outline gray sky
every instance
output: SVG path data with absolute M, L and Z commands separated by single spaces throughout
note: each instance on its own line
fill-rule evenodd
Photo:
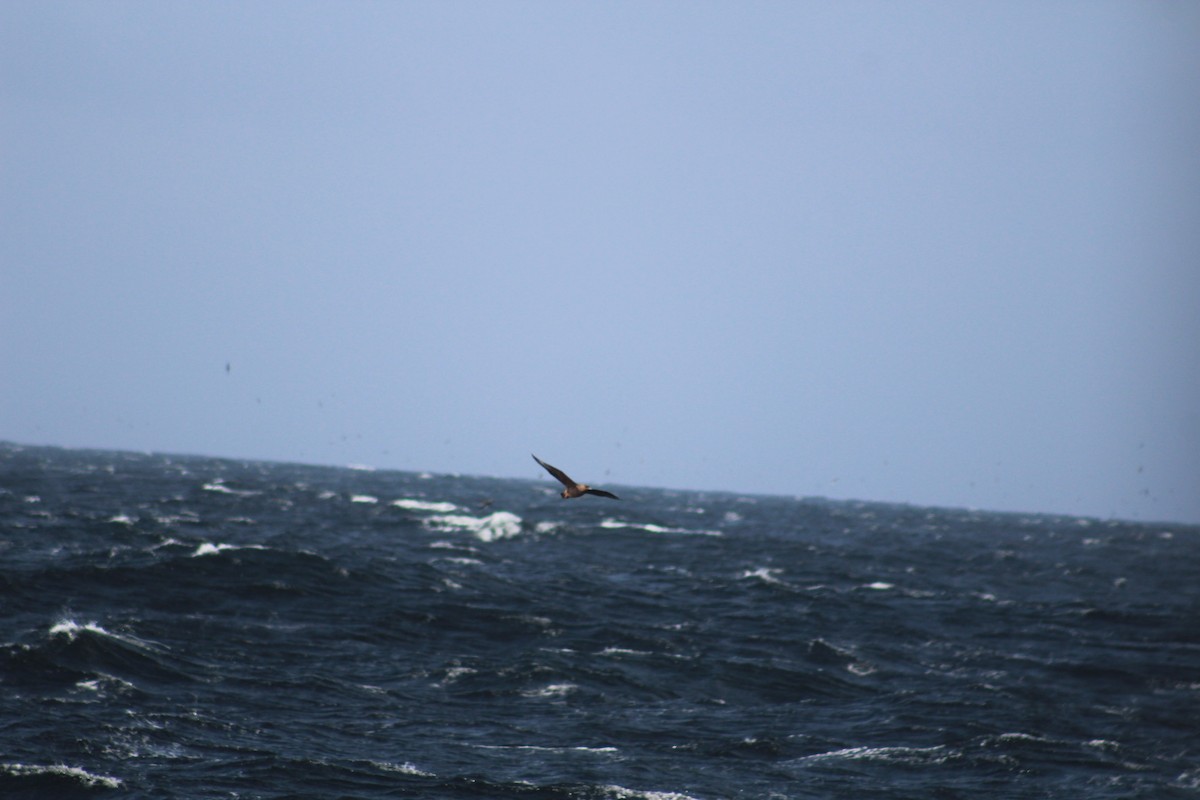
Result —
M 587 481 L 1200 522 L 1200 3 L 1086 2 L 897 3 L 883 2 L 402 2 L 6 2 L 0 13 L 0 440 L 542 478 L 531 451 Z

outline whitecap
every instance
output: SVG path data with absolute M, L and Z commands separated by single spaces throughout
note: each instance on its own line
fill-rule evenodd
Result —
M 449 530 L 456 529 L 469 531 L 482 541 L 488 542 L 516 536 L 520 533 L 522 520 L 516 515 L 503 510 L 481 518 L 465 515 L 448 515 L 433 517 L 425 521 L 425 524 L 439 530 Z
M 68 766 L 64 764 L 50 765 L 29 765 L 18 763 L 0 763 L 0 771 L 15 776 L 58 775 L 71 778 L 88 787 L 99 787 L 113 789 L 121 787 L 124 783 L 122 779 L 109 776 L 92 774 L 81 768 Z
M 135 524 L 136 519 L 124 514 L 119 514 L 112 517 L 107 521 L 111 523 L 131 526 Z
M 867 584 L 862 588 L 880 591 L 886 591 L 895 588 L 893 584 L 880 581 Z
M 578 689 L 577 685 L 567 682 L 551 684 L 539 689 L 527 690 L 521 693 L 524 697 L 533 698 L 558 698 L 563 697 Z
M 135 689 L 135 685 L 123 679 L 102 672 L 99 677 L 89 680 L 79 680 L 75 685 L 78 689 L 94 692 L 98 694 L 102 693 L 106 687 L 112 687 L 119 691 L 125 691 Z
M 397 764 L 390 762 L 376 761 L 372 760 L 369 763 L 376 768 L 386 772 L 390 772 L 419 777 L 435 777 L 434 774 L 420 769 L 410 763 Z
M 218 479 L 212 482 L 203 484 L 203 490 L 218 493 L 226 494 L 236 496 L 255 496 L 262 493 L 258 491 L 233 489 L 225 485 L 222 479 Z
M 716 531 L 679 528 L 670 528 L 650 523 L 633 523 L 610 518 L 606 518 L 599 523 L 600 527 L 608 529 L 639 529 L 650 533 L 669 534 L 703 535 L 708 536 L 723 536 L 722 532 Z
M 1052 739 L 1032 734 L 1021 732 L 1009 732 L 1000 734 L 996 736 L 985 737 L 981 742 L 982 746 L 989 747 L 1002 744 L 1005 745 L 1042 745 L 1052 743 Z
M 132 635 L 112 633 L 94 621 L 81 625 L 72 619 L 63 619 L 53 625 L 49 631 L 51 636 L 61 635 L 67 637 L 68 641 L 73 641 L 83 632 L 87 632 L 112 639 L 134 647 L 146 650 L 167 650 L 165 646 L 159 643 L 140 639 Z
M 175 537 L 167 537 L 158 543 L 149 547 L 149 550 L 152 552 L 163 547 L 176 546 L 187 546 L 184 542 L 174 538 Z
M 598 654 L 604 656 L 649 656 L 653 654 L 651 652 L 610 646 L 603 649 Z
M 497 539 L 510 538 L 519 534 L 521 529 L 521 518 L 508 512 L 497 512 L 483 519 L 484 524 L 476 532 L 476 536 L 484 541 L 493 541 Z
M 533 745 L 493 745 L 482 744 L 475 745 L 478 749 L 497 750 L 509 750 L 533 752 L 563 753 L 572 752 L 581 752 L 599 754 L 609 754 L 619 752 L 618 748 L 610 746 L 595 747 L 581 746 L 555 746 Z
M 199 524 L 200 520 L 199 515 L 191 511 L 185 511 L 176 515 L 170 515 L 156 516 L 155 521 L 161 525 L 168 526 L 188 524 Z
M 377 497 L 369 495 L 351 495 L 350 502 L 354 503 L 375 504 L 379 502 Z
M 471 546 L 452 542 L 445 540 L 439 540 L 429 544 L 428 547 L 432 549 L 438 549 L 461 550 L 469 552 L 478 552 L 477 549 Z
M 856 761 L 861 760 L 897 763 L 942 763 L 951 757 L 952 752 L 943 745 L 925 747 L 906 747 L 902 746 L 880 747 L 851 747 L 812 755 L 801 758 L 801 762 L 818 762 L 828 760 L 845 760 Z
M 443 679 L 433 684 L 434 686 L 443 687 L 455 682 L 460 678 L 467 675 L 475 674 L 479 671 L 471 667 L 457 666 L 446 668 Z
M 1119 743 L 1114 741 L 1101 739 L 1095 739 L 1085 742 L 1085 746 L 1108 751 L 1115 751 L 1120 749 Z
M 433 502 L 416 499 L 406 498 L 401 498 L 392 502 L 391 505 L 397 507 L 412 510 L 427 511 L 443 513 L 451 512 L 457 510 L 458 506 L 449 502 Z
M 777 576 L 783 571 L 777 568 L 759 567 L 755 569 L 743 571 L 738 577 L 739 580 L 753 579 L 757 579 L 770 584 L 781 585 L 782 581 Z
M 73 641 L 81 632 L 86 631 L 100 635 L 111 636 L 111 634 L 97 623 L 91 622 L 81 625 L 70 619 L 66 619 L 58 622 L 51 627 L 49 631 L 50 635 L 61 635 L 66 636 L 69 641 Z
M 445 563 L 454 564 L 462 566 L 482 566 L 484 562 L 478 559 L 463 557 L 446 557 L 437 559 L 438 562 Z
M 612 797 L 622 800 L 698 800 L 692 796 L 674 792 L 644 791 L 628 789 L 617 785 L 606 785 L 601 788 Z
M 466 515 L 445 515 L 433 517 L 425 521 L 425 525 L 441 530 L 467 529 L 472 530 L 479 528 L 482 525 L 483 519 Z
M 224 551 L 229 550 L 251 549 L 252 550 L 265 550 L 267 547 L 260 545 L 248 545 L 242 546 L 224 543 L 213 544 L 213 543 L 206 542 L 199 545 L 192 554 L 193 557 L 198 557 L 218 554 Z
M 217 554 L 225 550 L 236 549 L 236 546 L 228 544 L 214 544 L 206 542 L 198 546 L 192 555 L 195 557 Z

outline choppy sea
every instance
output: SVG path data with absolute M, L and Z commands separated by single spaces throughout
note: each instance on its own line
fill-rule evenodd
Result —
M 0 445 L 0 798 L 490 798 L 612 800 L 755 798 L 1200 798 L 1200 527 L 616 486 L 621 502 L 592 497 L 563 501 L 553 480 L 507 480 L 156 455 Z

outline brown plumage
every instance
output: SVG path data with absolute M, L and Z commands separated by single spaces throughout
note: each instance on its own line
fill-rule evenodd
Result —
M 544 462 L 535 455 L 531 454 L 535 461 L 566 487 L 561 493 L 563 499 L 577 498 L 585 494 L 590 494 L 613 499 L 620 499 L 614 494 L 607 491 L 592 488 L 585 484 L 575 482 L 561 470 Z

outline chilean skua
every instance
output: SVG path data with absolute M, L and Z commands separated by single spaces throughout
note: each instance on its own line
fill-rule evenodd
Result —
M 559 469 L 544 462 L 535 455 L 531 454 L 535 461 L 566 487 L 560 494 L 563 499 L 577 498 L 585 494 L 590 494 L 613 499 L 620 499 L 614 494 L 607 491 L 593 488 L 586 484 L 576 482 Z

